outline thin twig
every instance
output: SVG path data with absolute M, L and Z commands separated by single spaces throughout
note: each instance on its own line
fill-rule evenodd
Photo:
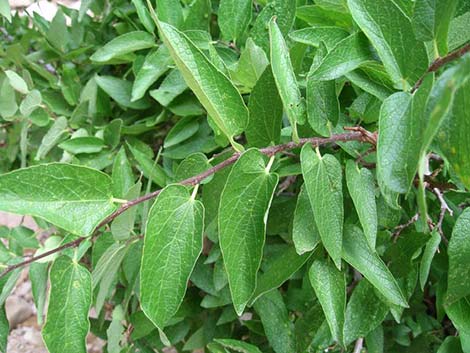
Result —
M 408 228 L 411 225 L 418 221 L 419 217 L 419 214 L 417 213 L 409 220 L 405 223 L 397 226 L 395 227 L 393 235 L 392 235 L 395 240 L 396 242 L 396 240 L 404 229 Z
M 376 142 L 372 136 L 377 136 L 364 129 L 355 129 L 351 132 L 339 134 L 326 138 L 315 137 L 311 138 L 301 138 L 298 143 L 292 142 L 263 148 L 258 151 L 269 157 L 278 153 L 297 148 L 309 143 L 315 147 L 331 143 L 353 141 L 358 141 L 375 144 Z M 132 200 L 125 203 L 114 212 L 99 223 L 92 235 L 93 238 L 97 238 L 101 234 L 99 229 L 111 222 L 117 217 L 132 207 L 139 204 L 156 197 L 161 193 L 162 189 L 160 189 Z M 83 241 L 90 238 L 86 237 L 82 237 L 70 242 L 62 245 L 56 248 L 37 256 L 28 259 L 22 262 L 6 267 L 0 275 L 0 279 L 12 271 L 48 256 L 66 249 L 76 247 Z M 234 163 L 240 158 L 241 154 L 237 152 L 227 159 L 202 173 L 179 182 L 179 184 L 193 186 L 198 184 L 208 177 L 214 174 L 218 171 Z
M 429 67 L 423 75 L 415 84 L 412 88 L 410 93 L 414 93 L 421 85 L 424 79 L 428 73 L 435 72 L 443 66 L 448 63 L 459 58 L 468 52 L 470 52 L 470 42 L 459 49 L 456 50 L 441 58 L 436 59 Z
M 439 217 L 438 222 L 436 225 L 438 231 L 441 237 L 446 244 L 448 244 L 448 240 L 445 236 L 442 229 L 442 225 L 445 215 L 447 211 L 452 217 L 453 213 L 453 212 L 448 205 L 445 200 L 442 193 L 438 188 L 434 188 L 433 191 L 436 195 L 440 203 L 440 213 Z
M 287 176 L 284 181 L 280 184 L 279 183 L 278 191 L 276 195 L 278 196 L 288 189 L 292 184 L 294 184 L 297 178 L 297 176 L 295 175 L 290 175 L 292 176 Z

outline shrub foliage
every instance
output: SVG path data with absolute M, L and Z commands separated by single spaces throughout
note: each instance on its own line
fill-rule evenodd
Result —
M 170 345 L 179 351 L 234 352 L 410 352 L 469 353 L 470 347 L 470 99 L 470 7 L 467 0 L 230 0 L 82 1 L 79 11 L 61 6 L 50 23 L 37 14 L 11 15 L 7 0 L 0 0 L 0 210 L 34 217 L 40 231 L 34 232 L 24 227 L 0 228 L 0 305 L 0 351 L 5 351 L 9 329 L 3 305 L 26 264 L 45 345 L 51 353 L 86 352 L 85 340 L 89 331 L 107 341 L 106 352 L 157 352 Z

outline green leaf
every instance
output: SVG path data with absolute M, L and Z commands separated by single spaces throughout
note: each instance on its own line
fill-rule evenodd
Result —
M 462 349 L 464 353 L 468 353 L 470 349 L 470 323 L 468 319 L 470 315 L 470 303 L 468 298 L 463 298 L 449 306 L 447 306 L 445 310 L 453 325 L 457 330 L 459 334 L 461 343 Z
M 20 107 L 20 112 L 23 116 L 28 117 L 35 109 L 39 107 L 42 102 L 42 98 L 41 94 L 38 90 L 34 89 L 27 94 L 21 103 L 19 109 Z
M 18 106 L 16 102 L 16 97 L 15 92 L 12 86 L 10 85 L 8 80 L 4 79 L 0 87 L 0 116 L 6 120 L 14 116 L 18 109 Z
M 116 242 L 109 246 L 100 257 L 92 273 L 92 289 L 95 290 L 99 286 L 96 297 L 95 308 L 98 313 L 100 313 L 105 301 L 108 296 L 118 274 L 121 264 L 128 249 L 127 243 L 118 243 Z
M 154 84 L 168 69 L 172 61 L 167 49 L 165 46 L 161 46 L 156 50 L 148 53 L 141 67 L 136 74 L 136 77 L 132 87 L 131 102 L 137 101 L 144 96 L 148 88 Z
M 86 353 L 86 338 L 90 326 L 88 318 L 88 314 L 91 304 L 92 295 L 91 284 L 91 277 L 87 269 L 68 257 L 64 255 L 55 260 L 50 272 L 50 279 L 51 285 L 48 308 L 47 319 L 42 331 L 42 335 L 47 348 L 50 353 L 61 353 L 71 351 L 79 353 Z
M 149 92 L 151 96 L 163 106 L 167 106 L 178 96 L 185 91 L 188 87 L 181 74 L 180 71 L 175 69 L 173 70 L 167 75 L 158 88 Z
M 60 51 L 65 52 L 71 38 L 69 34 L 65 16 L 61 8 L 59 8 L 54 17 L 50 25 L 46 35 L 47 40 L 51 43 L 51 45 Z
M 87 154 L 92 153 L 98 153 L 104 148 L 105 144 L 103 139 L 97 137 L 89 136 L 84 137 L 78 137 L 70 139 L 59 144 L 58 147 L 72 154 L 79 154 L 83 153 Z
M 132 207 L 124 212 L 124 213 L 115 218 L 111 225 L 111 231 L 115 240 L 120 241 L 125 240 L 129 238 L 133 230 L 137 211 L 137 207 Z M 136 184 L 129 188 L 127 192 L 124 196 L 124 200 L 133 200 L 139 197 L 142 185 L 141 181 L 136 183 Z
M 184 17 L 183 16 L 183 9 L 179 0 L 156 0 L 156 6 L 157 14 L 160 21 L 165 22 L 169 24 L 178 28 L 183 24 Z
M 303 125 L 305 121 L 305 104 L 300 92 L 292 65 L 287 46 L 282 33 L 276 22 L 274 17 L 269 24 L 270 46 L 272 71 L 286 113 L 292 128 L 293 140 L 298 142 L 297 124 Z
M 181 162 L 176 169 L 175 178 L 176 181 L 181 181 L 202 173 L 211 168 L 212 167 L 207 158 L 203 153 L 195 153 L 190 155 Z M 211 175 L 202 181 L 201 184 L 205 184 L 211 181 L 213 176 Z
M 62 116 L 56 119 L 53 124 L 48 131 L 44 136 L 38 149 L 35 158 L 36 161 L 43 159 L 50 151 L 54 147 L 68 134 L 67 130 L 68 124 L 68 119 Z
M 146 177 L 151 180 L 160 187 L 164 187 L 166 184 L 166 176 L 165 172 L 161 166 L 155 162 L 144 153 L 138 149 L 129 145 L 128 145 L 131 152 L 138 164 L 138 168 L 144 175 Z
M 368 243 L 371 249 L 375 249 L 377 230 L 377 210 L 375 198 L 375 188 L 373 175 L 367 168 L 359 168 L 352 160 L 348 160 L 346 164 L 346 176 L 347 186 L 360 220 L 361 225 Z
M 210 32 L 210 28 L 209 27 L 212 20 L 211 14 L 212 10 L 211 0 L 193 0 L 187 10 L 187 14 L 184 23 L 184 28 L 187 30 L 198 30 Z
M 310 73 L 311 79 L 320 81 L 333 80 L 338 78 L 357 68 L 364 63 L 373 59 L 372 53 L 369 48 L 369 43 L 367 39 L 361 32 L 353 34 L 337 43 L 324 57 L 321 63 L 316 67 L 314 71 Z
M 250 116 L 255 118 L 250 118 L 245 132 L 249 145 L 257 147 L 262 147 L 279 143 L 280 139 L 281 131 L 283 108 L 282 102 L 275 83 L 271 67 L 267 67 L 257 82 L 251 93 L 248 107 Z
M 262 353 L 257 347 L 246 342 L 232 339 L 215 339 L 214 341 L 220 344 L 224 347 L 234 350 L 237 352 L 246 353 Z
M 0 210 L 26 215 L 30 215 L 42 218 L 74 234 L 85 236 L 91 234 L 100 221 L 117 209 L 112 200 L 111 179 L 105 174 L 87 167 L 57 163 L 51 163 L 17 170 L 0 176 Z
M 311 204 L 305 185 L 302 185 L 297 200 L 293 221 L 292 239 L 296 250 L 299 255 L 314 250 L 320 241 L 320 236 L 315 221 Z
M 23 94 L 28 94 L 29 90 L 27 85 L 23 78 L 20 76 L 15 72 L 10 70 L 6 70 L 5 73 L 9 81 L 11 86 L 17 91 Z
M 375 295 L 373 287 L 365 280 L 361 280 L 355 288 L 347 305 L 345 317 L 344 332 L 344 336 L 345 344 L 347 345 L 360 337 L 365 337 L 378 326 L 380 325 L 385 318 L 389 310 L 389 306 L 383 302 Z
M 241 38 L 251 21 L 252 15 L 252 0 L 221 0 L 220 2 L 218 14 L 218 23 L 224 39 L 236 41 Z
M 321 42 L 324 42 L 326 46 L 329 50 L 333 49 L 339 42 L 348 37 L 349 33 L 345 30 L 341 28 L 332 26 L 315 26 L 313 27 L 309 27 L 294 31 L 289 33 L 289 37 L 294 41 L 316 47 L 319 47 Z
M 433 78 L 431 74 L 425 80 L 420 88 L 414 95 L 404 92 L 398 92 L 385 99 L 381 108 L 379 122 L 379 134 L 377 146 L 377 171 L 379 184 L 382 188 L 383 185 L 395 192 L 406 193 L 409 189 L 418 169 L 419 155 L 425 127 L 425 120 L 424 111 L 427 99 L 433 83 Z
M 234 141 L 234 137 L 243 132 L 248 122 L 248 111 L 240 94 L 227 77 L 214 66 L 211 62 L 193 43 L 187 36 L 170 25 L 162 22 L 158 22 L 159 29 L 163 40 L 178 68 L 180 70 L 188 85 L 197 97 L 217 126 L 230 141 L 238 151 L 241 147 Z
M 124 147 L 121 148 L 115 157 L 112 170 L 113 190 L 113 195 L 117 198 L 123 199 L 130 189 L 134 183 L 134 178 L 131 166 L 127 157 Z
M 49 267 L 48 263 L 35 262 L 30 265 L 29 272 L 29 276 L 31 283 L 32 291 L 34 302 L 37 312 L 37 319 L 38 325 L 43 325 L 44 309 L 46 302 L 48 282 L 48 271 Z M 37 252 L 35 255 L 39 255 Z
M 254 308 L 260 317 L 264 328 L 264 331 L 272 348 L 276 353 L 295 352 L 295 343 L 292 325 L 289 319 L 287 310 L 282 297 L 278 290 L 272 290 L 261 297 L 254 303 Z
M 334 264 L 324 259 L 319 260 L 315 260 L 310 268 L 309 273 L 310 282 L 321 305 L 330 329 L 333 339 L 343 346 L 343 328 L 345 320 L 346 302 L 346 282 L 344 274 L 336 269 Z
M 170 185 L 161 192 L 151 209 L 147 221 L 140 276 L 141 298 L 141 303 L 143 310 L 149 319 L 158 327 L 163 329 L 179 308 L 185 294 L 188 280 L 202 250 L 202 244 L 204 217 L 204 208 L 201 202 L 190 196 L 186 187 L 178 185 Z
M 122 322 L 125 318 L 125 313 L 121 305 L 117 305 L 113 311 L 111 324 L 107 330 L 107 349 L 109 353 L 120 353 L 122 348 L 120 344 L 125 328 Z
M 365 236 L 359 228 L 349 225 L 345 230 L 345 235 L 343 245 L 343 251 L 342 255 L 345 261 L 347 262 L 357 270 L 388 300 L 392 303 L 403 307 L 407 307 L 406 300 L 397 282 L 387 267 L 374 250 L 371 250 L 367 243 Z
M 265 158 L 257 149 L 250 149 L 244 153 L 232 168 L 220 198 L 219 213 L 218 217 L 220 246 L 223 256 L 225 268 L 227 273 L 234 307 L 238 315 L 242 314 L 256 287 L 256 277 L 262 259 L 266 228 L 267 215 L 278 180 L 278 175 L 269 172 L 270 166 L 266 167 Z
M 326 49 L 322 43 L 315 56 L 309 73 L 307 77 L 307 116 L 310 126 L 318 133 L 323 136 L 327 136 L 331 135 L 332 125 L 338 122 L 340 111 L 339 101 L 336 92 L 336 84 L 334 80 L 328 81 L 317 81 L 312 77 L 312 73 L 321 63 L 325 53 L 326 53 Z
M 147 32 L 143 31 L 133 31 L 121 35 L 113 39 L 105 45 L 97 50 L 90 58 L 90 60 L 100 63 L 106 62 L 112 59 L 140 50 L 150 48 L 156 45 L 155 38 Z
M 0 0 L 0 15 L 4 17 L 9 22 L 11 22 L 11 11 L 9 3 L 9 0 Z M 6 351 L 6 346 L 5 344 L 5 349 L 2 350 L 5 351 Z
M 470 224 L 470 208 L 467 208 L 459 217 L 453 229 L 451 238 L 449 242 L 448 252 L 449 262 L 448 282 L 447 295 L 447 301 L 450 303 L 454 302 L 470 294 L 470 283 L 464 279 L 470 275 L 470 269 L 467 263 L 468 256 L 470 256 L 470 235 L 468 231 Z
M 296 16 L 303 21 L 312 26 L 331 26 L 340 27 L 348 30 L 353 27 L 353 22 L 350 14 L 345 12 L 344 10 L 340 11 L 336 8 L 330 8 L 322 6 L 318 3 L 315 5 L 311 5 L 301 6 L 297 8 Z
M 443 56 L 448 52 L 447 40 L 450 22 L 453 17 L 458 4 L 458 0 L 416 0 L 414 6 L 412 21 L 413 29 L 418 40 L 427 41 L 433 40 L 437 51 L 436 55 Z
M 348 0 L 348 5 L 354 20 L 373 44 L 387 71 L 396 85 L 407 88 L 407 83 L 411 84 L 418 80 L 428 67 L 428 60 L 426 50 L 423 42 L 419 41 L 415 38 L 410 20 L 401 10 L 394 1 L 384 0 Z M 410 55 L 411 51 L 414 55 Z
M 143 0 L 131 0 L 133 5 L 135 6 L 139 19 L 142 24 L 148 32 L 153 33 L 154 33 L 155 28 L 155 24 L 146 5 Z
M 434 256 L 438 250 L 441 241 L 441 237 L 437 230 L 432 230 L 431 237 L 428 241 L 424 250 L 421 260 L 420 266 L 419 277 L 421 288 L 424 292 L 425 285 L 426 285 Z
M 255 85 L 269 64 L 269 61 L 264 52 L 260 47 L 255 44 L 251 38 L 248 38 L 246 42 L 245 47 L 235 68 L 230 70 L 231 72 L 231 78 L 235 81 L 241 83 L 247 90 L 251 90 Z
M 265 265 L 263 273 L 258 276 L 256 289 L 251 300 L 252 302 L 256 301 L 259 297 L 273 289 L 280 287 L 285 282 L 295 273 L 301 268 L 313 253 L 307 253 L 302 255 L 298 255 L 294 247 L 290 246 L 278 256 L 272 256 Z
M 7 352 L 8 336 L 9 336 L 10 328 L 9 322 L 6 315 L 5 307 L 3 305 L 0 309 L 0 352 L 5 353 Z M 2 5 L 0 3 L 0 11 Z
M 268 26 L 273 16 L 276 16 L 276 23 L 283 35 L 287 35 L 293 24 L 295 19 L 296 7 L 296 2 L 289 0 L 273 0 L 266 4 L 266 5 L 258 15 L 251 30 L 250 35 L 258 46 L 262 47 L 265 52 L 269 54 L 270 46 L 269 33 Z
M 109 76 L 95 76 L 95 80 L 98 86 L 109 96 L 119 104 L 126 108 L 137 109 L 139 110 L 148 108 L 150 105 L 149 101 L 145 99 L 141 99 L 134 101 L 131 100 L 132 84 L 131 82 L 126 80 L 115 77 Z
M 343 235 L 343 221 L 344 215 L 343 204 L 342 181 L 342 174 L 341 167 L 337 159 L 333 156 L 328 154 L 321 156 L 319 152 L 315 153 L 309 143 L 302 148 L 301 155 L 302 174 L 305 182 L 305 187 L 309 197 L 315 220 L 322 242 L 338 269 L 341 269 L 341 251 Z
M 470 131 L 470 112 L 467 108 L 470 97 L 470 78 L 465 83 L 460 86 L 455 92 L 451 109 L 443 121 L 442 126 L 438 131 L 436 137 L 442 152 L 449 162 L 455 172 L 468 190 L 470 187 L 470 145 L 468 142 L 468 138 Z

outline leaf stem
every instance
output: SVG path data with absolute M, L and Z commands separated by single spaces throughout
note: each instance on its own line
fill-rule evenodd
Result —
M 299 148 L 308 143 L 315 147 L 337 142 L 360 141 L 358 142 L 375 144 L 375 141 L 370 137 L 375 135 L 364 129 L 353 129 L 349 132 L 334 135 L 325 138 L 321 137 L 300 138 L 298 143 L 293 141 L 283 144 L 261 148 L 260 152 L 271 158 L 279 153 L 289 150 Z M 160 189 L 129 201 L 123 204 L 114 212 L 99 223 L 91 236 L 95 239 L 100 236 L 100 229 L 111 222 L 120 215 L 130 208 L 151 199 L 156 197 L 161 193 L 162 189 Z M 15 269 L 20 268 L 41 259 L 69 248 L 73 248 L 78 246 L 89 237 L 80 237 L 73 241 L 62 245 L 39 255 L 30 258 L 22 262 L 6 267 L 0 274 L 0 279 L 4 277 Z M 241 156 L 241 152 L 235 152 L 232 156 L 202 173 L 179 182 L 179 184 L 191 186 L 195 186 L 199 184 L 208 177 L 214 174 L 224 168 L 235 163 Z

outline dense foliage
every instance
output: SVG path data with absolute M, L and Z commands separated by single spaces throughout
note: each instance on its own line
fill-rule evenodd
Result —
M 3 307 L 23 268 L 27 264 L 44 341 L 50 353 L 86 352 L 85 338 L 89 331 L 107 341 L 107 352 L 156 352 L 170 345 L 179 351 L 234 352 L 409 352 L 470 353 L 470 53 L 470 1 L 464 0 L 184 0 L 83 1 L 79 11 L 61 7 L 50 23 L 38 15 L 12 16 L 6 0 L 0 0 L 0 155 L 0 210 L 33 216 L 41 230 L 36 233 L 22 226 L 11 229 L 1 227 L 0 351 L 5 352 L 9 328 Z

